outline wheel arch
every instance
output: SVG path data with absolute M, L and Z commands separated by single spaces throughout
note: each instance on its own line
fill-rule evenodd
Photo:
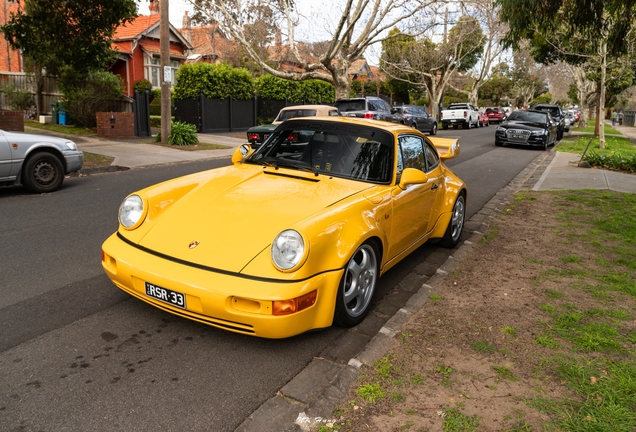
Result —
M 20 184 L 24 184 L 23 177 L 24 167 L 30 159 L 40 153 L 48 153 L 54 156 L 59 160 L 62 165 L 63 169 L 63 175 L 66 175 L 67 167 L 66 160 L 62 154 L 58 149 L 54 147 L 44 146 L 40 146 L 36 147 L 32 147 L 25 156 L 16 175 L 16 181 Z

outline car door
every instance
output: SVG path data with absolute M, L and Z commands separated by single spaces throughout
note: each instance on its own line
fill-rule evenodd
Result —
M 422 238 L 428 230 L 431 211 L 436 202 L 439 188 L 439 180 L 434 171 L 432 176 L 426 183 L 407 186 L 405 190 L 396 185 L 393 195 L 393 211 L 388 254 L 391 260 Z M 398 180 L 404 168 L 412 168 L 427 171 L 427 160 L 425 147 L 426 143 L 421 137 L 413 135 L 401 135 L 398 141 Z
M 9 143 L 0 131 L 0 181 L 12 179 L 11 174 L 13 160 L 12 156 L 12 152 Z

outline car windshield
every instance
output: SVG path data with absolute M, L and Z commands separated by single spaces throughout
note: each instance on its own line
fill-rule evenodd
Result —
M 281 122 L 287 120 L 291 118 L 300 117 L 316 116 L 317 111 L 314 109 L 291 109 L 287 110 L 284 110 L 280 112 L 276 120 L 277 122 Z
M 508 118 L 509 121 L 529 122 L 534 123 L 541 123 L 545 124 L 547 122 L 546 115 L 543 113 L 533 112 L 520 110 L 518 111 L 512 112 Z
M 336 101 L 335 105 L 341 113 L 342 112 L 357 111 L 361 111 L 365 110 L 365 100 L 349 100 L 347 101 Z
M 362 181 L 387 184 L 392 180 L 394 138 L 392 134 L 377 128 L 354 125 L 313 121 L 311 122 L 288 121 L 273 134 L 256 152 L 246 159 L 247 163 L 260 164 L 276 168 L 282 167 L 306 171 Z
M 465 104 L 450 104 L 448 108 L 449 110 L 458 109 L 467 109 L 467 105 Z
M 551 115 L 554 117 L 557 117 L 561 115 L 558 107 L 557 107 L 556 107 L 536 106 L 538 107 L 531 108 L 533 109 L 549 113 Z

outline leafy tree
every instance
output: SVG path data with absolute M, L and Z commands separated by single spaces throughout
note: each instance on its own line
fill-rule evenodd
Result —
M 516 47 L 524 39 L 530 41 L 533 48 L 533 54 L 537 60 L 546 63 L 562 60 L 571 64 L 581 64 L 593 58 L 598 70 L 598 111 L 596 129 L 599 136 L 599 146 L 603 149 L 605 144 L 604 131 L 600 124 L 606 101 L 606 88 L 608 57 L 617 58 L 628 53 L 633 37 L 626 37 L 632 33 L 636 23 L 636 0 L 555 0 L 548 2 L 541 0 L 497 0 L 502 10 L 502 20 L 509 24 L 510 29 L 505 38 L 507 45 Z
M 111 38 L 117 26 L 131 20 L 137 15 L 135 0 L 25 0 L 23 9 L 11 14 L 11 18 L 0 29 L 13 49 L 19 50 L 32 61 L 34 72 L 38 81 L 36 103 L 38 113 L 42 111 L 41 102 L 42 84 L 41 69 L 45 68 L 49 73 L 56 74 L 61 66 L 70 66 L 77 74 L 86 75 L 91 71 L 107 67 L 114 59 L 111 47 Z

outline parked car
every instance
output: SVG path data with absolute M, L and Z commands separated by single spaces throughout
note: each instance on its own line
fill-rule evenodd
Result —
M 403 105 L 394 109 L 402 116 L 402 124 L 410 126 L 423 132 L 427 132 L 431 135 L 436 135 L 437 131 L 437 121 L 432 117 L 423 109 L 420 107 L 412 105 Z
M 283 122 L 256 152 L 247 144 L 238 147 L 232 158 L 233 165 L 184 176 L 127 195 L 119 208 L 119 228 L 102 246 L 102 264 L 106 273 L 118 288 L 164 311 L 229 331 L 268 338 L 288 337 L 334 324 L 347 327 L 358 325 L 369 312 L 379 277 L 426 241 L 435 239 L 441 247 L 456 247 L 464 227 L 467 187 L 443 162 L 459 155 L 459 139 L 429 137 L 406 125 L 352 118 L 326 117 L 311 119 L 294 119 Z
M 489 123 L 490 121 L 488 117 L 485 112 L 481 112 L 480 110 L 479 115 L 479 125 L 480 127 L 487 126 L 485 127 L 489 126 Z
M 502 107 L 488 107 L 485 112 L 489 120 L 489 122 L 494 122 L 501 123 L 506 120 L 507 116 L 507 115 L 505 111 Z
M 247 130 L 247 138 L 250 144 L 255 148 L 261 145 L 264 141 L 275 129 L 282 122 L 291 118 L 298 117 L 323 116 L 335 116 L 339 115 L 336 107 L 325 105 L 299 105 L 295 106 L 289 106 L 281 109 L 274 121 L 270 124 L 259 125 L 252 127 Z
M 502 146 L 506 144 L 523 145 L 546 148 L 551 145 L 555 144 L 557 140 L 557 124 L 551 118 L 550 114 L 544 111 L 532 110 L 518 110 L 511 113 L 507 120 L 497 127 L 495 137 L 495 146 Z
M 80 170 L 83 164 L 84 157 L 82 151 L 78 150 L 76 143 L 70 140 L 51 136 L 18 132 L 12 132 L 0 130 L 0 185 L 17 185 L 21 184 L 29 191 L 35 193 L 43 193 L 52 192 L 60 188 L 66 174 Z
M 562 139 L 565 131 L 565 119 L 562 111 L 559 105 L 553 104 L 536 104 L 529 109 L 533 110 L 537 110 L 542 111 L 549 113 L 551 117 L 557 124 L 557 141 Z
M 380 98 L 367 96 L 368 97 L 345 99 L 340 99 L 336 101 L 334 105 L 338 110 L 341 116 L 380 120 L 388 121 L 396 123 L 402 123 L 402 118 L 395 109 L 391 107 L 389 103 Z
M 450 125 L 456 130 L 460 125 L 461 127 L 471 129 L 469 128 L 478 126 L 478 110 L 469 103 L 454 103 L 449 105 L 446 109 L 442 110 L 440 114 L 443 129 L 447 130 Z

